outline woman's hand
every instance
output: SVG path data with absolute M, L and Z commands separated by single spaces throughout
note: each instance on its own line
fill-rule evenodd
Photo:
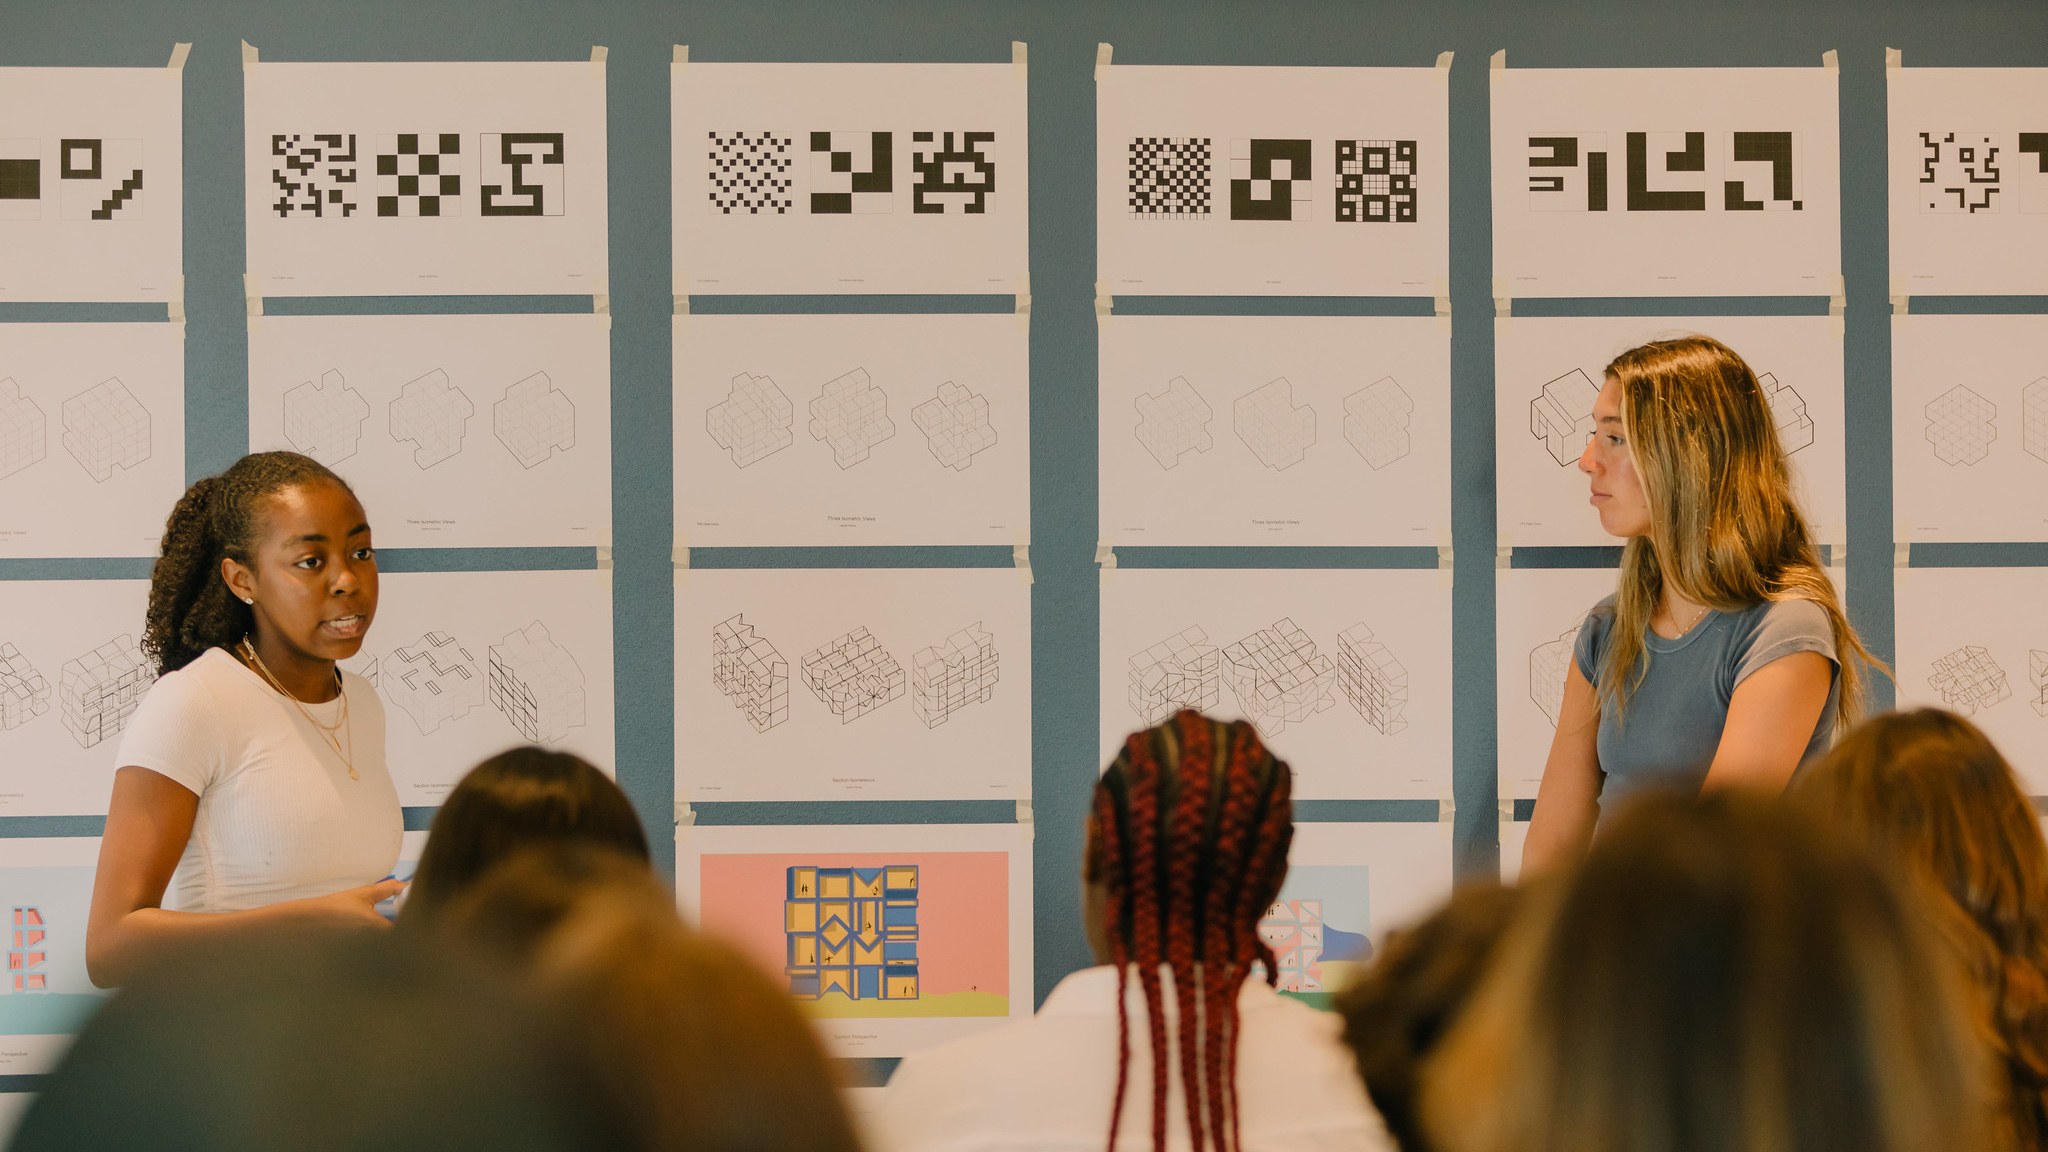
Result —
M 307 922 L 321 927 L 388 929 L 392 922 L 377 911 L 377 905 L 395 897 L 404 891 L 408 882 L 394 879 L 386 879 L 375 883 L 343 890 L 326 896 L 309 898 L 295 902 L 307 913 Z

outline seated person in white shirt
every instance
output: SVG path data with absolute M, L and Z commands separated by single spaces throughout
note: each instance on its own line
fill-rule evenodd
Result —
M 1069 975 L 1051 992 L 1036 1017 L 910 1056 L 897 1067 L 877 1118 L 876 1145 L 894 1152 L 965 1152 L 982 1149 L 1151 1149 L 1155 1152 L 1309 1152 L 1388 1149 L 1392 1145 L 1339 1039 L 1339 1020 L 1274 992 L 1275 960 L 1256 927 L 1282 887 L 1292 833 L 1290 772 L 1242 721 L 1225 724 L 1185 710 L 1158 727 L 1133 735 L 1095 788 L 1084 853 L 1084 927 L 1101 965 Z

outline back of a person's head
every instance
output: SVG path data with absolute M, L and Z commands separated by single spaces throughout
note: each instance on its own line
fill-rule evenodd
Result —
M 1392 933 L 1361 977 L 1338 993 L 1336 1007 L 1344 1022 L 1344 1034 L 1373 1102 L 1403 1152 L 1426 1152 L 1430 1147 L 1416 1109 L 1422 1065 L 1457 1018 L 1481 980 L 1522 898 L 1522 890 L 1486 882 L 1461 885 L 1442 908 L 1414 925 Z
M 1956 966 L 1888 874 L 1862 852 L 1788 804 L 1754 795 L 1721 792 L 1698 800 L 1650 794 L 1625 805 L 1602 829 L 1584 863 L 1530 894 L 1481 989 L 1424 1074 L 1423 1113 L 1433 1142 L 1447 1152 L 1945 1152 L 1962 1148 L 2002 1151 L 1989 1059 L 1970 1021 L 1969 999 Z

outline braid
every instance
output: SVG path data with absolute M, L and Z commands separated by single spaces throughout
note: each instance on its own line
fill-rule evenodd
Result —
M 1245 921 L 1235 912 L 1245 887 L 1243 869 L 1246 846 L 1254 821 L 1247 815 L 1263 794 L 1243 788 L 1224 788 L 1209 876 L 1211 880 L 1203 913 L 1205 993 L 1203 1093 L 1208 1102 L 1209 1128 L 1219 1152 L 1236 1152 L 1236 1103 L 1229 1089 L 1234 1083 L 1238 988 L 1248 971 L 1251 948 L 1246 939 L 1257 940 L 1256 932 L 1247 934 L 1235 929 Z M 1248 724 L 1226 729 L 1230 743 L 1229 764 L 1258 764 L 1256 740 Z M 1218 783 L 1227 783 L 1227 776 L 1218 773 Z
M 1131 907 L 1128 926 L 1132 944 L 1132 957 L 1145 998 L 1152 1057 L 1152 1133 L 1155 1152 L 1165 1152 L 1168 1047 L 1159 966 L 1161 961 L 1158 850 L 1160 809 L 1158 760 L 1153 754 L 1151 737 L 1166 740 L 1166 734 L 1156 731 L 1134 736 L 1128 745 L 1131 789 L 1129 818 Z
M 1211 783 L 1214 741 L 1211 722 L 1195 713 L 1183 711 L 1170 721 L 1182 736 L 1176 799 L 1167 847 L 1169 896 L 1167 907 L 1168 964 L 1174 978 L 1177 1006 L 1179 1064 L 1192 1151 L 1203 1152 L 1206 1143 L 1200 1095 L 1196 1089 L 1200 1040 L 1197 1005 L 1198 909 L 1197 883 L 1209 877 L 1200 864 Z
M 1090 861 L 1090 880 L 1107 885 L 1109 903 L 1116 908 L 1123 924 L 1130 923 L 1130 888 L 1118 813 L 1117 796 L 1107 787 L 1097 789 L 1094 810 L 1095 838 L 1090 842 L 1096 856 Z M 1115 1151 L 1128 1082 L 1129 1048 L 1129 1022 L 1126 990 L 1130 948 L 1124 931 L 1109 931 L 1113 961 L 1117 969 L 1118 1060 L 1116 1085 L 1112 1105 L 1108 1150 Z

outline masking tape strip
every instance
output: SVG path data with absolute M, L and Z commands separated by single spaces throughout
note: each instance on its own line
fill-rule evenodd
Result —
M 1499 823 L 1504 824 L 1512 824 L 1514 820 L 1514 800 L 1509 797 L 1501 797 L 1498 802 Z
M 1118 562 L 1111 543 L 1107 539 L 1098 541 L 1095 556 L 1095 561 L 1102 569 L 1111 570 L 1117 568 Z
M 1034 583 L 1034 577 L 1029 556 L 1029 546 L 1025 543 L 1019 543 L 1013 546 L 1013 564 L 1017 569 L 1023 583 L 1028 587 Z
M 592 45 L 589 61 L 595 66 L 602 67 L 607 63 L 608 55 L 608 47 L 601 45 Z
M 1035 814 L 1032 801 L 1028 798 L 1019 798 L 1015 804 L 1015 817 L 1017 824 L 1028 825 L 1035 822 Z
M 1012 40 L 1011 45 L 1013 66 L 1020 75 L 1026 71 L 1028 59 L 1028 46 L 1026 42 L 1019 40 Z
M 1455 826 L 1456 806 L 1452 794 L 1446 793 L 1439 801 L 1439 809 L 1436 821 L 1443 839 L 1452 839 L 1455 835 Z
M 1442 584 L 1446 587 L 1450 587 L 1452 583 L 1454 570 L 1454 549 L 1447 544 L 1440 544 L 1437 549 L 1437 568 L 1441 576 Z
M 1892 295 L 1891 300 L 1894 316 L 1901 316 L 1908 315 L 1910 310 L 1910 295 Z
M 685 294 L 678 294 L 673 297 L 673 314 L 679 316 L 688 316 L 690 312 L 689 296 Z
M 1031 300 L 1030 279 L 1027 272 L 1020 282 L 1019 288 L 1015 295 L 1015 312 L 1020 315 L 1028 315 L 1031 309 Z
M 674 44 L 672 51 L 672 65 L 679 66 L 687 65 L 689 61 L 689 48 L 687 44 Z
M 1435 67 L 1440 70 L 1448 70 L 1452 65 L 1454 55 L 1453 51 L 1447 50 L 1439 53 L 1436 59 Z
M 678 570 L 687 570 L 690 566 L 690 550 L 687 544 L 678 542 L 672 549 L 672 566 Z
M 167 302 L 167 321 L 182 324 L 186 319 L 184 306 L 185 278 L 181 276 L 174 281 L 172 291 Z
M 192 46 L 191 42 L 175 42 L 167 67 L 173 71 L 182 71 L 189 56 Z
M 264 315 L 261 295 L 256 292 L 252 273 L 245 272 L 244 279 L 246 314 L 250 317 L 259 317 Z
M 1902 50 L 1888 47 L 1885 51 L 1885 61 L 1887 69 L 1902 68 L 1903 60 Z
M 1110 315 L 1113 310 L 1113 297 L 1107 290 L 1107 286 L 1105 282 L 1098 280 L 1095 285 L 1095 311 L 1098 319 Z
M 1829 49 L 1822 54 L 1822 66 L 1831 73 L 1839 72 L 1839 55 L 1837 50 Z
M 593 294 L 592 312 L 596 314 L 609 316 L 610 312 L 609 295 L 604 293 Z
M 1506 68 L 1506 51 L 1504 48 L 1494 52 L 1490 58 L 1490 70 L 1498 70 Z
M 608 546 L 598 546 L 595 550 L 595 566 L 598 571 L 610 571 L 613 567 L 613 549 Z
M 1910 551 L 1911 545 L 1909 541 L 1901 540 L 1896 540 L 1894 548 L 1894 568 L 1910 568 Z
M 676 827 L 680 829 L 694 826 L 698 815 L 687 800 L 679 799 L 674 804 L 673 813 Z
M 1512 546 L 1504 543 L 1496 546 L 1495 566 L 1496 570 L 1505 570 L 1512 567 Z
M 1097 46 L 1094 74 L 1094 78 L 1099 84 L 1104 72 L 1111 64 L 1113 53 L 1113 45 L 1107 42 L 1099 42 Z
M 245 68 L 254 65 L 259 62 L 259 51 L 255 46 L 244 40 L 241 44 L 242 61 Z
M 1835 278 L 1835 284 L 1830 296 L 1829 315 L 1839 315 L 1845 310 L 1846 296 L 1846 284 L 1845 279 L 1839 272 Z

